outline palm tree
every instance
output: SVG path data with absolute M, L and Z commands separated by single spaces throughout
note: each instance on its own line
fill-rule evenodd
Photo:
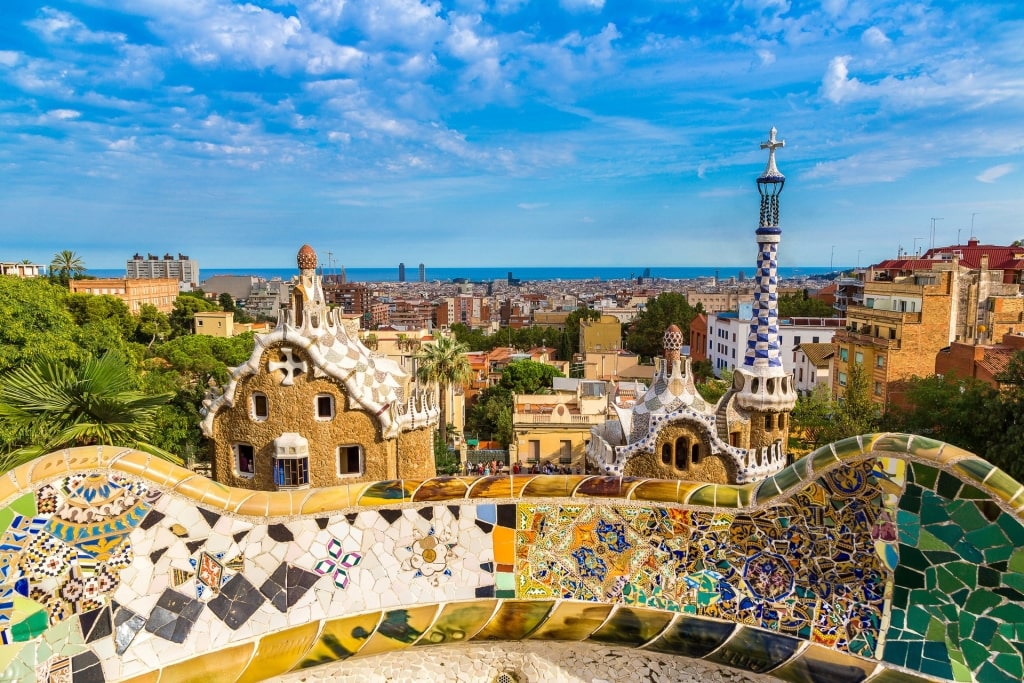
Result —
M 452 385 L 462 385 L 469 381 L 472 375 L 472 370 L 467 356 L 468 348 L 454 337 L 439 336 L 433 341 L 422 346 L 415 356 L 418 366 L 416 372 L 419 381 L 438 384 L 440 392 L 440 433 L 443 444 L 447 445 L 447 424 L 445 399 L 448 387 Z
M 174 455 L 148 443 L 148 439 L 154 428 L 157 408 L 171 398 L 172 394 L 147 395 L 132 389 L 130 372 L 123 358 L 109 353 L 98 359 L 92 357 L 76 370 L 64 364 L 47 361 L 14 369 L 0 379 L 0 420 L 13 428 L 23 446 L 0 457 L 0 472 L 7 471 L 40 455 L 62 448 L 98 444 L 133 447 L 178 464 L 182 461 Z
M 71 250 L 64 250 L 55 253 L 49 267 L 51 277 L 57 277 L 66 287 L 69 280 L 73 278 L 78 278 L 86 272 L 86 267 L 80 257 Z

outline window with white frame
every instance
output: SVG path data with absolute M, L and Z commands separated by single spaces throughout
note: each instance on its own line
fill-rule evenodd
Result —
M 317 394 L 315 398 L 315 402 L 316 418 L 321 421 L 334 419 L 335 411 L 335 402 L 334 397 L 330 394 Z

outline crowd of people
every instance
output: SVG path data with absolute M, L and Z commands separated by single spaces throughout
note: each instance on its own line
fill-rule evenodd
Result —
M 517 462 L 512 464 L 511 468 L 495 459 L 489 462 L 466 463 L 466 474 L 470 475 L 487 476 L 494 474 L 500 474 L 508 472 L 512 474 L 581 474 L 580 467 L 573 468 L 561 465 L 556 466 L 551 463 L 535 463 L 525 466 Z

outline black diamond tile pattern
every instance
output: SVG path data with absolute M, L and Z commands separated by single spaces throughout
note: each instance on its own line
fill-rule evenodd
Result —
M 260 586 L 260 591 L 279 611 L 284 612 L 293 606 L 320 577 L 316 574 L 294 566 L 289 566 L 283 561 L 270 577 Z
M 208 608 L 232 630 L 236 630 L 246 622 L 260 607 L 267 600 L 242 574 L 236 574 L 225 583 L 216 597 L 209 601 Z
M 112 606 L 114 621 L 115 650 L 118 655 L 124 654 L 137 633 L 146 625 L 146 619 L 126 607 Z
M 187 637 L 203 608 L 202 602 L 168 588 L 164 591 L 150 615 L 145 626 L 146 630 L 166 640 L 177 643 L 182 643 Z
M 111 609 L 108 605 L 104 607 L 79 614 L 79 620 L 81 628 L 85 641 L 90 643 L 102 638 L 109 636 L 113 633 L 113 628 L 111 616 Z

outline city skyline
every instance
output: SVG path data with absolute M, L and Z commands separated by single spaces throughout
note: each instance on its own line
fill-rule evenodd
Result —
M 55 250 L 72 249 L 93 269 L 120 268 L 134 252 L 186 253 L 205 266 L 288 267 L 298 246 L 307 242 L 345 267 L 449 266 L 750 266 L 758 198 L 754 180 L 764 167 L 763 143 L 773 125 L 787 144 L 777 159 L 789 182 L 781 200 L 782 266 L 864 265 L 907 252 L 969 240 L 1002 245 L 1023 238 L 1019 125 L 1024 109 L 1021 69 L 1024 8 L 998 5 L 827 1 L 815 6 L 771 0 L 688 6 L 662 2 L 471 0 L 453 2 L 300 0 L 288 3 L 72 1 L 58 0 L 0 8 L 9 35 L 0 51 L 0 162 L 6 173 L 0 200 L 5 259 L 48 263 Z

